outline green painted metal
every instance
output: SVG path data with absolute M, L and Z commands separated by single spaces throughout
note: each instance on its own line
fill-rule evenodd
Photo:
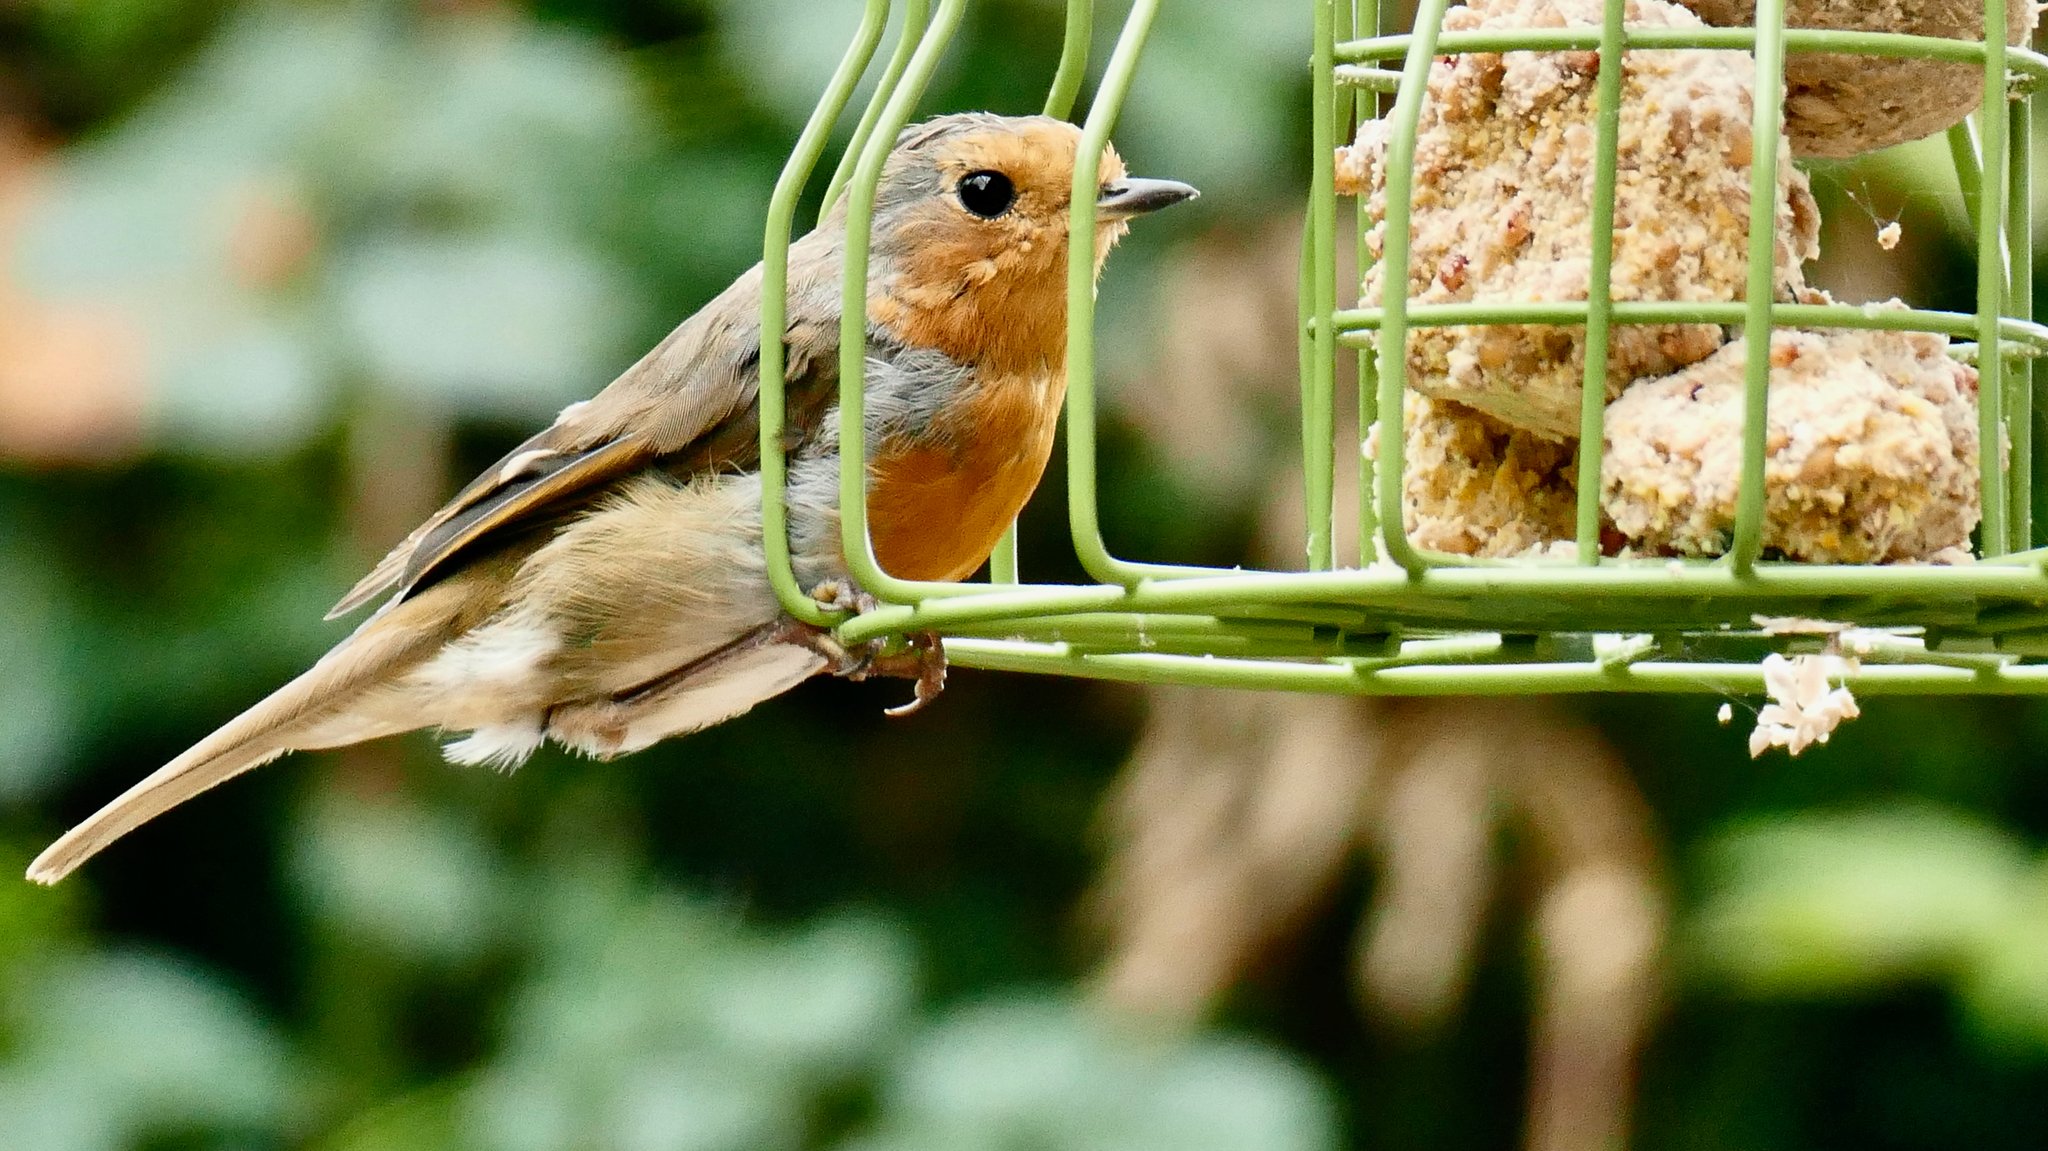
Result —
M 879 78 L 876 87 L 828 183 L 822 201 L 821 216 L 838 202 L 852 173 L 854 164 L 866 145 L 886 103 L 892 95 L 920 41 L 930 16 L 930 0 L 905 0 L 897 45 Z
M 1405 466 L 1406 352 L 1411 309 L 1406 297 L 1411 273 L 1411 204 L 1413 188 L 1413 166 L 1422 100 L 1448 0 L 1421 0 L 1415 18 L 1415 32 L 1408 40 L 1400 87 L 1389 115 L 1384 181 L 1386 205 L 1382 252 L 1384 292 L 1377 328 L 1378 406 L 1381 428 L 1373 470 L 1381 516 L 1381 543 L 1386 556 L 1412 576 L 1423 572 L 1431 561 L 1409 541 L 1401 516 L 1392 513 L 1403 506 L 1402 478 Z
M 1303 432 L 1307 563 L 1310 570 L 1330 570 L 1334 565 L 1334 473 L 1335 333 L 1330 320 L 1336 309 L 1334 154 L 1336 146 L 1337 94 L 1333 80 L 1338 0 L 1316 0 L 1313 11 L 1315 37 L 1311 63 L 1312 85 L 1316 95 L 1312 105 L 1311 128 L 1312 167 L 1310 193 L 1308 263 L 1310 358 L 1304 382 Z
M 1069 0 L 1060 59 L 1043 108 L 1043 114 L 1065 119 L 1071 115 L 1084 82 L 1093 30 L 1094 6 L 1092 0 Z
M 1062 118 L 1069 117 L 1077 101 L 1085 76 L 1093 27 L 1093 0 L 1069 0 L 1061 56 L 1043 110 L 1044 115 Z M 1017 526 L 1013 523 L 1001 537 L 989 560 L 990 582 L 997 584 L 1017 584 L 1021 581 Z
M 1982 106 L 1978 116 L 1982 166 L 1977 224 L 1979 345 L 1997 347 L 1999 318 L 2007 288 L 2004 201 L 2008 190 L 2007 95 L 2010 82 L 2005 61 L 2007 48 L 2005 36 L 2007 0 L 1984 0 L 1986 28 Z M 1980 497 L 1982 508 L 1979 555 L 1990 557 L 2012 551 L 2008 515 L 2004 357 L 1987 356 L 1979 363 Z
M 1979 228 L 1982 178 L 1982 167 L 1973 126 L 1968 119 L 1951 127 L 1946 135 L 1958 188 L 1965 210 L 1967 223 L 1973 233 Z
M 1761 0 L 1756 29 L 1629 29 L 1615 0 L 1597 28 L 1442 32 L 1447 0 L 1419 0 L 1414 32 L 1384 35 L 1379 0 L 1300 0 L 1311 41 L 1310 171 L 1300 284 L 1302 443 L 1307 513 L 1302 570 L 1258 571 L 1128 561 L 1111 551 L 1099 515 L 1094 281 L 1087 243 L 1074 246 L 1069 272 L 1068 514 L 1076 553 L 1093 584 L 1020 584 L 1012 535 L 991 563 L 991 584 L 959 585 L 902 581 L 879 569 L 866 533 L 862 437 L 865 292 L 874 188 L 890 144 L 917 104 L 969 0 L 903 0 L 901 34 L 826 191 L 848 208 L 840 405 L 843 542 L 853 575 L 883 606 L 849 620 L 820 610 L 790 572 L 783 498 L 781 347 L 763 348 L 762 437 L 768 568 L 786 608 L 856 644 L 936 630 L 959 665 L 1125 680 L 1342 693 L 1438 695 L 1586 691 L 1758 693 L 1763 653 L 1819 650 L 1819 638 L 1765 634 L 1756 616 L 1824 618 L 1893 631 L 1863 634 L 1858 690 L 1881 693 L 2048 693 L 2048 548 L 2036 547 L 2034 421 L 2048 412 L 2036 399 L 2034 358 L 2048 353 L 2048 329 L 2032 317 L 2031 89 L 2048 78 L 2048 57 L 2001 42 L 2006 0 L 1985 0 L 1985 41 L 1782 28 L 1784 0 Z M 1750 341 L 1736 544 L 1723 560 L 1612 559 L 1599 554 L 1597 493 L 1607 345 L 1614 325 L 1642 323 L 1917 330 L 1941 333 L 1980 371 L 1985 517 L 1979 563 L 1948 567 L 1800 565 L 1766 559 L 1761 549 L 1768 340 Z M 1333 147 L 1362 120 L 1386 116 L 1384 283 L 1406 285 L 1415 136 L 1430 62 L 1442 53 L 1515 50 L 1597 51 L 1593 274 L 1583 303 L 1418 305 L 1394 289 L 1378 307 L 1344 306 L 1338 281 Z M 1982 108 L 1948 138 L 1978 249 L 1974 312 L 1783 303 L 1773 298 L 1772 258 L 1782 65 L 1787 54 L 1819 51 L 1957 61 L 1983 68 Z M 1400 519 L 1405 340 L 1414 328 L 1495 323 L 1585 325 L 1587 351 L 1576 555 L 1528 560 L 1481 560 L 1426 552 L 1409 541 Z M 1608 273 L 1624 49 L 1689 48 L 1751 52 L 1757 70 L 1748 284 L 1744 299 L 1716 304 L 1612 300 Z M 777 186 L 764 242 L 766 330 L 782 324 L 789 228 L 797 200 L 892 16 L 890 0 L 870 0 L 854 43 L 832 77 Z M 1161 0 L 1132 0 L 1085 120 L 1069 224 L 1074 236 L 1092 235 L 1098 159 L 1125 101 Z M 1338 354 L 1356 348 L 1359 429 L 1386 426 L 1360 477 L 1360 551 L 1340 559 L 1333 544 Z M 1097 5 L 1070 0 L 1063 52 L 1044 107 L 1067 116 L 1083 85 Z M 1354 204 L 1360 271 L 1369 264 L 1364 206 Z
M 2004 235 L 2007 246 L 2007 309 L 2020 315 L 2033 315 L 2033 242 L 2031 218 L 2032 111 L 2030 99 L 2010 100 L 2008 107 L 2009 182 Z M 2006 383 L 2005 422 L 2011 444 L 2008 480 L 2008 512 L 2011 550 L 2024 551 L 2033 545 L 2033 450 L 2035 365 L 2027 358 L 2004 365 Z
M 822 626 L 841 617 L 824 612 L 801 585 L 793 570 L 789 547 L 785 492 L 787 464 L 784 441 L 786 425 L 785 379 L 786 346 L 780 338 L 770 339 L 766 334 L 786 332 L 788 250 L 796 203 L 825 146 L 827 136 L 841 114 L 881 38 L 888 16 L 889 0 L 869 0 L 861 24 L 784 167 L 771 198 L 764 241 L 759 402 L 759 420 L 763 510 L 763 538 L 768 575 L 785 610 L 800 620 Z
M 1595 165 L 1591 201 L 1589 273 L 1582 391 L 1575 527 L 1576 561 L 1585 566 L 1597 565 L 1600 559 L 1600 478 L 1604 452 L 1604 423 L 1611 328 L 1614 312 L 1611 278 L 1614 206 L 1623 73 L 1624 15 L 1622 5 L 1608 3 L 1603 14 L 1596 88 Z
M 1973 314 L 1841 304 L 1826 305 L 1778 304 L 1772 312 L 1788 326 L 1932 331 L 1956 337 L 1977 335 L 1979 319 Z M 1409 327 L 1511 323 L 1571 324 L 1585 322 L 1588 307 L 1585 303 L 1549 302 L 1537 304 L 1458 304 L 1408 305 L 1403 312 Z M 1619 301 L 1612 303 L 1612 315 L 1616 322 L 1655 324 L 1703 323 L 1734 324 L 1746 319 L 1746 305 L 1739 303 L 1686 303 Z M 2048 353 L 2048 326 L 2004 316 L 1998 326 L 1999 340 L 2009 355 L 2039 356 Z M 1385 309 L 1356 309 L 1338 312 L 1331 320 L 1340 332 L 1340 342 L 1359 343 L 1356 337 L 1347 339 L 1343 332 L 1363 333 L 1379 329 L 1385 322 Z
M 1372 355 L 1357 355 L 1357 403 L 1360 459 L 1370 455 L 1370 434 L 1379 417 L 1377 362 Z M 1358 566 L 1368 566 L 1376 559 L 1380 517 L 1377 494 L 1372 484 L 1361 481 L 1357 500 L 1358 530 Z M 1355 233 L 1357 275 L 1362 278 L 1373 260 L 1369 242 L 1370 217 L 1365 197 L 1355 197 L 1353 217 Z M 1382 15 L 1379 0 L 1357 0 L 1353 31 L 1377 34 L 1381 31 Z M 1359 125 L 1379 116 L 1381 102 L 1378 89 L 1362 85 L 1356 88 L 1354 114 Z M 1333 65 L 1332 84 L 1342 84 Z
M 1985 43 L 1894 33 L 1785 29 L 1781 39 L 1787 51 L 1918 58 L 1982 64 L 1988 57 Z M 1507 50 L 1552 51 L 1598 49 L 1601 29 L 1580 28 L 1443 32 L 1434 41 L 1444 54 Z M 1752 28 L 1631 28 L 1626 35 L 1630 49 L 1675 49 L 1694 48 L 1751 51 L 1758 33 Z M 1400 58 L 1406 55 L 1410 38 L 1405 34 L 1357 40 L 1334 46 L 1333 55 L 1339 63 L 1354 64 Z M 2036 80 L 2048 80 L 2048 57 L 2031 49 L 2005 46 L 2006 65 L 2014 74 Z
M 1758 0 L 1755 9 L 1755 30 L 1751 178 L 1744 330 L 1755 337 L 1745 341 L 1745 417 L 1736 514 L 1729 556 L 1737 573 L 1748 574 L 1761 554 L 1767 449 L 1767 395 L 1774 308 L 1777 181 L 1783 91 L 1784 43 L 1784 0 Z
M 883 600 L 902 601 L 919 597 L 926 585 L 890 576 L 877 563 L 866 527 L 866 443 L 864 390 L 866 358 L 867 286 L 874 201 L 884 163 L 960 21 L 967 0 L 940 0 L 895 90 L 887 95 L 872 136 L 861 149 L 851 178 L 846 225 L 841 309 L 839 402 L 840 506 L 842 544 L 849 573 L 865 591 Z
M 1070 242 L 1067 313 L 1069 334 L 1065 366 L 1069 383 L 1066 416 L 1070 530 L 1078 558 L 1089 575 L 1105 583 L 1133 584 L 1147 577 L 1172 574 L 1170 569 L 1124 561 L 1112 555 L 1104 540 L 1099 519 L 1097 413 L 1094 365 L 1095 285 L 1091 242 Z M 1093 237 L 1101 155 L 1130 86 L 1161 0 L 1134 0 L 1083 126 L 1075 163 L 1070 208 L 1070 237 Z

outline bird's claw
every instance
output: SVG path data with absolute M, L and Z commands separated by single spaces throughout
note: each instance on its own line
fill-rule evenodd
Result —
M 826 658 L 828 671 L 834 676 L 861 681 L 877 677 L 905 678 L 915 680 L 913 700 L 884 711 L 892 717 L 908 716 L 921 710 L 943 692 L 948 664 L 942 640 L 936 633 L 928 631 L 909 634 L 906 648 L 885 654 L 886 640 L 879 638 L 848 647 L 828 629 L 795 624 L 788 638 Z M 829 580 L 812 589 L 812 596 L 821 606 L 863 614 L 879 606 L 877 599 L 843 580 Z
M 914 698 L 907 703 L 885 710 L 885 714 L 894 717 L 905 717 L 917 713 L 941 694 L 945 685 L 948 664 L 942 639 L 935 633 L 927 631 L 908 635 L 908 647 L 898 652 L 874 657 L 860 679 L 877 674 L 915 680 Z
M 845 580 L 831 579 L 818 584 L 810 593 L 815 602 L 828 609 L 848 611 L 856 615 L 872 611 L 881 605 L 876 598 Z

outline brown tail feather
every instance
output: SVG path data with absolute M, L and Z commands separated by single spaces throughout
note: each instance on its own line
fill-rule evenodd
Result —
M 120 837 L 204 791 L 290 751 L 348 743 L 409 729 L 406 725 L 350 724 L 347 737 L 321 739 L 324 724 L 346 718 L 347 709 L 369 691 L 434 652 L 445 639 L 449 614 L 439 595 L 428 595 L 373 618 L 304 673 L 133 786 L 57 840 L 32 862 L 26 876 L 37 883 L 53 884 Z

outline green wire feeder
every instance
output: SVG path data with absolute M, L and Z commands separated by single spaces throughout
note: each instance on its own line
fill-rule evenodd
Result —
M 1783 0 L 1760 0 L 1754 28 L 1624 28 L 1622 0 L 1608 0 L 1602 27 L 1444 32 L 1448 0 L 1422 0 L 1412 35 L 1381 35 L 1378 0 L 1306 0 L 1313 23 L 1312 162 L 1302 282 L 1303 447 L 1307 484 L 1307 571 L 1273 571 L 1161 565 L 1118 559 L 1103 537 L 1098 513 L 1095 303 L 1088 245 L 1075 246 L 1069 277 L 1067 444 L 1069 517 L 1076 554 L 1094 584 L 1022 583 L 1012 532 L 994 556 L 990 583 L 944 584 L 897 580 L 878 568 L 865 529 L 862 438 L 863 314 L 872 200 L 885 157 L 959 24 L 967 0 L 903 0 L 900 36 L 826 192 L 849 197 L 840 380 L 844 544 L 852 574 L 883 606 L 853 618 L 831 613 L 808 596 L 791 571 L 783 500 L 783 362 L 779 342 L 764 343 L 760 395 L 765 534 L 771 574 L 786 609 L 853 642 L 936 631 L 955 665 L 1141 682 L 1388 695 L 1505 694 L 1600 691 L 1784 694 L 1785 654 L 1830 652 L 1830 673 L 1863 693 L 2048 693 L 2048 556 L 2032 530 L 2034 357 L 2048 351 L 2048 329 L 2031 321 L 2030 103 L 2048 59 L 1993 35 L 1974 41 L 1867 32 L 1785 30 Z M 1975 564 L 1887 566 L 1777 562 L 1762 558 L 1768 340 L 1748 340 L 1743 444 L 1732 547 L 1714 561 L 1603 557 L 1598 499 L 1608 332 L 1628 323 L 1734 323 L 1753 333 L 1779 327 L 1912 329 L 1967 339 L 1979 373 L 1981 524 Z M 1339 308 L 1334 150 L 1388 93 L 1384 263 L 1405 269 L 1416 135 L 1430 63 L 1440 53 L 1514 50 L 1598 52 L 1593 291 L 1589 303 L 1415 305 L 1391 291 L 1383 307 Z M 1978 310 L 1973 314 L 1776 302 L 1772 290 L 1775 194 L 1785 54 L 1816 51 L 1981 64 L 1984 95 L 1974 123 L 1951 131 L 1957 178 L 1976 230 Z M 1361 480 L 1361 555 L 1338 557 L 1333 546 L 1338 347 L 1359 348 L 1358 425 L 1401 427 L 1408 331 L 1432 325 L 1583 324 L 1587 344 L 1575 557 L 1484 560 L 1420 550 L 1402 527 L 1402 436 L 1382 436 Z M 1613 302 L 1601 230 L 1611 227 L 1618 109 L 1623 46 L 1752 52 L 1755 68 L 1747 295 L 1733 303 Z M 764 331 L 784 327 L 787 251 L 796 203 L 891 21 L 891 0 L 868 0 L 863 20 L 777 181 L 765 234 Z M 1161 0 L 1133 0 L 1085 122 L 1074 178 L 1071 234 L 1092 235 L 1098 161 L 1127 93 Z M 1095 18 L 1093 0 L 1069 0 L 1065 45 L 1045 111 L 1068 116 L 1080 89 Z M 2004 29 L 2008 0 L 1984 0 L 1986 28 Z

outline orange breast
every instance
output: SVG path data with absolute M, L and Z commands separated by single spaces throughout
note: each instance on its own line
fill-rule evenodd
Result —
M 946 432 L 944 445 L 884 444 L 871 464 L 868 528 L 883 570 L 904 579 L 947 581 L 963 580 L 981 566 L 1036 488 L 1049 458 L 1064 391 L 1064 374 L 1021 374 L 993 379 L 985 372 L 974 396 Z

